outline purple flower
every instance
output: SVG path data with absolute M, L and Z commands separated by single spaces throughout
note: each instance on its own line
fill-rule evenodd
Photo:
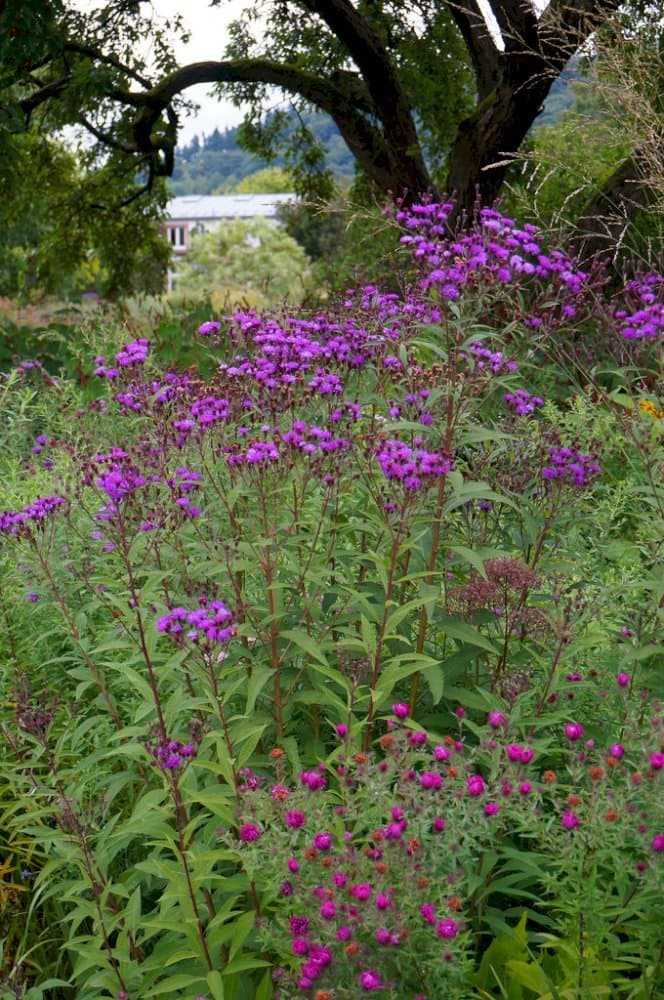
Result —
M 469 776 L 466 780 L 467 788 L 469 795 L 473 797 L 477 797 L 483 794 L 485 790 L 485 782 L 481 775 L 474 774 Z
M 628 686 L 630 682 L 630 675 L 626 673 L 622 672 L 617 675 L 616 680 L 619 687 L 623 688 Z
M 392 705 L 392 712 L 397 718 L 402 720 L 408 717 L 410 710 L 408 703 L 397 703 Z
M 583 737 L 584 729 L 582 725 L 578 723 L 567 723 L 565 726 L 565 733 L 568 739 L 572 742 L 577 741 Z
M 336 908 L 335 904 L 333 900 L 327 900 L 320 906 L 320 914 L 323 919 L 327 920 L 331 920 L 335 918 L 336 912 Z
M 239 835 L 243 843 L 249 843 L 258 839 L 261 834 L 260 828 L 256 825 L 251 823 L 247 823 L 240 828 Z
M 221 325 L 219 322 L 210 320 L 211 321 L 206 321 L 201 324 L 198 329 L 198 334 L 202 336 L 207 336 L 219 332 Z
M 497 729 L 507 724 L 508 720 L 506 716 L 501 711 L 490 711 L 486 720 L 491 728 Z
M 613 757 L 619 759 L 623 757 L 625 753 L 625 747 L 621 744 L 617 743 L 611 745 L 609 749 L 609 754 Z
M 293 954 L 300 956 L 308 955 L 309 950 L 309 944 L 305 938 L 297 937 L 292 940 L 291 946 Z
M 353 886 L 350 891 L 355 898 L 360 901 L 365 901 L 372 895 L 372 887 L 366 883 L 360 883 Z
M 313 846 L 318 850 L 329 850 L 332 845 L 332 837 L 329 832 L 325 831 L 316 834 L 313 839 Z
M 439 937 L 446 939 L 453 939 L 458 933 L 458 923 L 453 919 L 450 918 L 439 921 L 436 926 L 436 932 Z
M 579 826 L 580 822 L 579 817 L 574 813 L 568 810 L 567 810 L 562 814 L 561 822 L 564 828 L 570 830 Z
M 651 846 L 653 850 L 657 852 L 664 851 L 664 834 L 658 834 L 654 836 L 651 842 Z
M 650 754 L 649 761 L 650 765 L 653 770 L 661 770 L 664 766 L 664 753 L 657 751 Z
M 500 810 L 498 804 L 494 802 L 488 802 L 484 807 L 484 814 L 487 816 L 493 816 L 498 814 Z
M 304 825 L 306 821 L 306 816 L 301 810 L 288 810 L 284 817 L 286 825 L 294 829 L 298 829 Z
M 379 973 L 369 970 L 365 970 L 360 974 L 359 981 L 361 986 L 364 991 L 375 991 L 383 989 L 383 984 L 382 984 Z

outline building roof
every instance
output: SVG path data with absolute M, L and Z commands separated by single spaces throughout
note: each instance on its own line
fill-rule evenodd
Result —
M 201 195 L 191 195 L 175 197 L 169 200 L 167 206 L 167 219 L 171 221 L 177 220 L 188 221 L 240 218 L 275 217 L 277 206 L 297 200 L 293 193 L 284 193 L 262 194 Z

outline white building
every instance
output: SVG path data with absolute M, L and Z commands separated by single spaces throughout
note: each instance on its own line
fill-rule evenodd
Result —
M 261 218 L 277 221 L 277 210 L 279 206 L 294 202 L 296 198 L 295 194 L 285 193 L 258 194 L 197 195 L 177 196 L 168 201 L 166 211 L 167 217 L 163 225 L 164 234 L 171 245 L 175 259 L 181 258 L 186 254 L 191 242 L 191 237 L 194 232 L 215 230 L 225 221 L 241 219 L 247 220 Z M 174 274 L 169 270 L 168 279 L 168 290 L 172 292 L 174 284 Z

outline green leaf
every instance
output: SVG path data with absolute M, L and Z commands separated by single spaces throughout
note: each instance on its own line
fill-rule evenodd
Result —
M 454 639 L 462 642 L 485 650 L 493 654 L 496 654 L 496 648 L 491 639 L 481 633 L 474 627 L 458 619 L 443 616 L 436 621 L 440 623 L 440 630 L 446 635 Z

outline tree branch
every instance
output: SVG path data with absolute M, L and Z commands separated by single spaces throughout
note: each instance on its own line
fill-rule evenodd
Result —
M 447 4 L 468 51 L 475 72 L 480 102 L 494 89 L 500 71 L 501 54 L 489 30 L 483 15 L 474 0 L 455 0 Z

